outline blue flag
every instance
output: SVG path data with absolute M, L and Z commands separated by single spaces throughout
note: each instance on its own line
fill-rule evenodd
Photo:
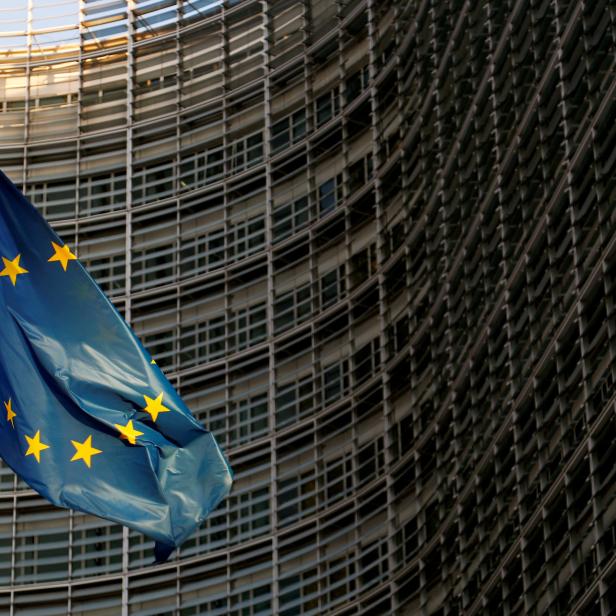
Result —
M 190 535 L 231 489 L 232 473 L 212 434 L 200 425 L 109 300 L 78 261 L 70 246 L 64 244 L 17 188 L 0 171 L 0 399 L 0 455 L 32 488 L 57 506 L 72 508 L 124 524 L 156 540 L 157 560 L 163 560 Z

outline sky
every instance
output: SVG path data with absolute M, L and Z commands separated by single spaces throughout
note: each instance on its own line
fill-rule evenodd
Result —
M 25 32 L 27 28 L 28 0 L 0 0 L 0 49 L 22 48 L 26 46 L 26 35 L 16 33 Z M 78 20 L 78 12 L 79 4 L 78 0 L 33 0 L 33 30 L 71 26 L 77 25 Z M 67 43 L 76 41 L 76 30 L 40 34 L 36 37 L 39 44 Z

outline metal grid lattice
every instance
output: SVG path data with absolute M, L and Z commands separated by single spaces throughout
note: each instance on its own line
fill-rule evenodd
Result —
M 111 523 L 50 507 L 2 466 L 0 484 L 0 614 L 305 614 L 609 614 L 615 607 L 616 508 L 612 476 L 615 468 L 613 271 L 614 267 L 615 13 L 607 1 L 524 0 L 451 2 L 391 0 L 80 1 L 78 20 L 55 39 L 32 20 L 33 1 L 29 0 L 22 48 L 13 44 L 0 63 L 0 162 L 77 253 L 126 317 L 198 417 L 217 435 L 238 474 L 234 492 L 168 565 L 149 567 L 152 543 Z

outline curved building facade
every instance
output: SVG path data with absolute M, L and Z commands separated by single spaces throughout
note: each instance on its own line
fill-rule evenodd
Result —
M 152 543 L 114 524 L 46 504 L 6 468 L 0 468 L 0 614 L 188 616 L 200 614 L 604 614 L 616 609 L 616 465 L 614 273 L 616 269 L 615 13 L 606 0 L 429 1 L 381 0 L 23 0 L 0 10 L 0 164 L 69 243 L 132 326 L 198 418 L 215 433 L 237 474 L 232 494 L 167 565 L 151 566 Z

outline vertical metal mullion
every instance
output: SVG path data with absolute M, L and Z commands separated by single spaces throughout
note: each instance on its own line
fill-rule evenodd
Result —
M 16 536 L 17 530 L 17 511 L 18 505 L 17 490 L 18 478 L 16 474 L 13 475 L 13 499 L 12 521 L 11 544 L 11 565 L 10 584 L 11 588 L 10 599 L 10 616 L 14 616 L 14 591 L 16 579 L 16 554 L 17 540 Z
M 27 46 L 26 60 L 25 97 L 24 120 L 24 142 L 22 162 L 22 190 L 26 193 L 27 181 L 27 161 L 29 134 L 30 94 L 31 70 L 32 36 L 32 18 L 33 4 L 34 0 L 28 0 L 27 9 L 27 22 L 26 26 L 27 36 L 26 42 Z M 11 555 L 11 573 L 10 616 L 13 616 L 15 612 L 15 596 L 14 592 L 16 577 L 16 555 L 17 539 L 16 535 L 17 531 L 17 506 L 18 502 L 17 493 L 18 478 L 15 474 L 13 484 L 12 538 Z
M 346 74 L 342 3 L 337 3 L 336 8 L 338 55 L 338 99 L 342 136 L 341 148 L 343 165 L 342 170 L 342 197 L 345 202 L 350 194 L 350 182 L 349 175 L 350 159 L 349 142 L 352 136 L 349 128 L 345 111 L 347 103 L 345 83 Z M 350 459 L 352 484 L 358 476 L 359 438 L 358 440 L 357 420 L 354 409 L 357 402 L 353 395 L 353 386 L 356 345 L 354 341 L 353 326 L 353 319 L 349 317 L 345 338 L 349 356 L 347 360 L 349 392 L 353 401 L 353 406 L 351 410 L 351 444 Z M 348 296 L 351 292 L 350 266 L 352 258 L 352 230 L 349 207 L 345 204 L 344 211 L 345 292 Z M 356 550 L 353 562 L 355 569 L 355 576 L 359 576 L 360 546 L 362 536 L 360 530 L 360 524 L 356 523 L 353 529 L 353 544 Z M 317 460 L 317 466 L 321 463 L 324 476 L 323 485 L 327 485 L 325 467 L 319 454 Z M 346 454 L 342 456 L 343 472 L 346 473 Z M 347 311 L 350 316 L 352 312 L 350 300 L 347 300 Z M 336 185 L 336 194 L 340 192 Z M 319 446 L 315 443 L 315 450 Z
M 174 349 L 174 371 L 176 375 L 175 387 L 181 392 L 180 338 L 181 324 L 181 293 L 178 282 L 181 278 L 181 200 L 180 180 L 181 168 L 182 125 L 181 114 L 181 87 L 183 76 L 183 59 L 181 39 L 182 8 L 183 4 L 182 0 L 176 0 L 175 46 L 176 52 L 176 81 L 175 85 L 176 95 L 176 112 L 175 116 L 176 128 L 176 158 L 174 168 L 174 177 L 176 216 L 175 259 L 174 269 L 175 273 L 176 311 L 175 338 L 173 343 Z M 176 554 L 181 555 L 179 547 Z
M 133 157 L 133 122 L 134 100 L 134 80 L 135 60 L 134 56 L 135 28 L 135 0 L 127 0 L 127 78 L 126 89 L 127 93 L 126 112 L 127 135 L 126 148 L 126 208 L 125 241 L 125 320 L 130 326 L 132 318 L 131 280 L 132 276 L 132 199 Z M 128 571 L 129 567 L 129 529 L 123 525 L 122 532 L 122 616 L 128 616 L 129 610 Z
M 68 569 L 67 600 L 67 614 L 72 614 L 72 587 L 73 569 L 72 565 L 73 561 L 73 541 L 74 519 L 74 509 L 69 509 L 68 513 L 69 517 L 68 548 Z
M 30 98 L 31 90 L 31 69 L 32 39 L 32 17 L 34 0 L 28 0 L 27 9 L 26 40 L 27 49 L 26 56 L 26 74 L 25 85 L 26 89 L 25 96 L 24 121 L 24 140 L 22 172 L 22 189 L 25 194 L 27 187 L 27 166 L 28 145 L 30 134 L 30 110 L 31 102 Z
M 310 134 L 316 129 L 316 121 L 314 111 L 313 65 L 309 50 L 312 41 L 313 27 L 313 17 L 309 0 L 303 0 L 303 6 L 304 10 L 303 15 L 304 20 L 303 37 L 304 75 L 304 97 L 306 132 L 306 176 L 308 188 L 308 202 L 309 214 L 312 225 L 318 219 L 319 207 L 314 164 L 315 165 Z M 322 403 L 324 397 L 316 392 L 320 390 L 320 382 L 322 378 L 322 369 L 320 359 L 320 351 L 315 343 L 316 335 L 314 319 L 309 322 L 309 329 L 311 341 L 311 373 L 313 408 L 317 409 L 317 400 L 319 408 Z M 315 240 L 315 232 L 310 228 L 308 232 L 309 252 L 308 258 L 310 298 L 313 314 L 319 311 L 320 304 L 318 264 L 314 248 Z M 320 607 L 324 607 L 324 590 L 321 586 L 322 562 L 323 551 L 321 541 L 322 517 L 317 515 L 316 522 L 316 540 L 315 545 L 316 557 L 315 568 L 317 572 L 316 584 L 320 591 L 318 600 Z M 312 420 L 313 439 L 316 438 L 317 422 Z
M 81 168 L 81 121 L 83 108 L 82 93 L 84 83 L 83 64 L 83 28 L 82 24 L 85 19 L 85 4 L 84 0 L 79 0 L 78 13 L 78 35 L 79 39 L 78 62 L 77 106 L 77 135 L 75 173 L 75 228 L 74 245 L 75 253 L 79 256 L 79 250 L 80 236 L 79 238 L 81 212 L 79 199 L 81 182 L 80 174 Z
M 230 65 L 227 20 L 227 13 L 224 3 L 221 7 L 220 18 L 223 56 L 222 61 L 223 66 L 222 79 L 222 102 L 223 148 L 223 177 L 222 181 L 223 193 L 223 260 L 227 265 L 228 249 L 228 244 L 231 228 L 231 224 L 229 212 L 228 183 L 228 178 L 231 174 L 233 162 L 233 151 L 229 157 L 230 148 L 228 106 L 228 89 Z M 225 266 L 223 275 L 224 311 L 224 333 L 225 357 L 230 354 L 230 342 L 228 334 L 230 318 L 229 279 L 228 268 Z M 228 411 L 230 402 L 228 370 L 226 370 L 225 383 L 225 404 Z M 227 411 L 227 438 L 229 434 L 229 416 Z
M 444 448 L 448 454 L 451 450 L 451 458 L 454 469 L 460 467 L 462 457 L 460 448 L 456 447 L 456 423 L 462 420 L 462 413 L 456 405 L 452 405 L 451 414 L 453 442 L 444 443 L 442 434 L 437 430 L 436 434 L 437 476 L 439 481 L 447 482 L 448 476 L 442 477 L 441 472 L 438 466 L 440 453 Z M 456 231 L 451 229 L 445 223 L 443 238 L 447 262 L 446 270 L 449 276 L 455 255 Z M 448 302 L 445 314 L 447 325 L 445 333 L 449 349 L 455 347 L 456 330 L 459 326 L 458 322 L 452 318 L 452 313 L 456 311 Z M 406 164 L 406 158 L 403 151 L 401 157 L 401 187 L 403 203 L 403 210 L 407 208 L 408 202 L 405 196 L 411 192 L 407 190 L 407 179 L 411 174 Z M 444 560 L 445 556 L 441 551 L 441 561 L 443 565 L 442 575 L 447 576 L 456 567 L 463 557 L 460 550 L 451 558 L 449 570 Z M 396 49 L 399 50 L 404 33 L 399 24 L 398 14 L 395 19 L 397 39 Z M 410 272 L 407 267 L 407 310 L 412 304 L 411 289 L 412 289 Z M 448 352 L 446 369 L 450 376 L 455 374 L 455 361 Z M 454 480 L 449 483 L 452 494 L 451 502 L 455 503 L 458 499 L 458 483 Z M 396 68 L 398 76 L 398 88 L 402 82 L 402 76 L 400 68 L 401 58 L 396 51 Z M 411 216 L 407 209 L 406 214 L 405 237 L 409 237 L 411 232 L 410 225 Z M 399 89 L 398 94 L 398 109 L 401 116 L 405 93 Z M 394 549 L 393 524 L 388 538 L 390 549 Z M 404 253 L 408 265 L 411 254 L 407 243 L 404 248 Z M 395 559 L 392 552 L 389 562 L 390 566 L 395 566 Z M 400 117 L 400 127 L 404 127 L 405 117 Z M 462 528 L 462 523 L 457 521 L 458 533 Z M 441 198 L 442 207 L 446 206 L 446 199 Z M 443 148 L 441 152 L 446 160 L 447 153 Z M 393 503 L 394 495 L 392 487 L 391 499 Z M 390 424 L 390 432 L 394 425 L 392 420 Z M 451 592 L 452 583 L 446 590 Z M 397 600 L 394 593 L 393 600 Z M 441 511 L 444 515 L 448 512 Z
M 24 144 L 22 166 L 22 187 L 25 192 L 27 187 L 28 153 L 28 144 L 30 135 L 31 85 L 32 61 L 33 19 L 34 0 L 28 0 L 27 9 L 27 39 L 25 93 L 24 124 Z M 18 477 L 14 476 L 13 495 L 11 563 L 11 587 L 15 586 L 16 550 L 17 540 L 16 536 L 17 530 L 17 506 L 18 502 L 17 493 Z M 73 511 L 69 511 L 69 530 L 67 537 L 68 560 L 67 565 L 67 579 L 72 578 L 72 547 Z M 67 583 L 67 613 L 71 613 L 71 585 Z M 75 178 L 78 178 L 79 166 L 79 144 L 77 144 Z M 10 613 L 14 614 L 14 593 L 11 589 L 10 598 Z M 81 69 L 81 41 L 80 39 L 79 58 L 79 69 Z M 74 197 L 77 204 L 78 190 L 76 181 Z M 79 70 L 78 80 L 81 84 L 81 70 Z M 79 107 L 79 86 L 77 99 Z M 81 0 L 79 16 L 81 16 Z
M 561 100 L 563 107 L 563 131 L 565 138 L 565 152 L 567 175 L 567 187 L 566 191 L 569 197 L 569 201 L 567 209 L 572 240 L 571 252 L 573 261 L 577 330 L 576 344 L 581 346 L 580 352 L 582 389 L 585 401 L 583 411 L 587 432 L 589 433 L 601 410 L 588 408 L 593 404 L 591 397 L 592 387 L 588 385 L 593 376 L 584 352 L 585 321 L 583 311 L 582 288 L 585 282 L 586 277 L 583 270 L 584 255 L 580 255 L 577 239 L 585 234 L 576 234 L 576 226 L 582 224 L 576 220 L 576 215 L 573 207 L 574 201 L 574 191 L 571 158 L 576 152 L 578 146 L 575 141 L 575 126 L 569 126 L 570 122 L 567 112 L 567 101 L 565 96 L 564 69 L 562 61 L 558 64 L 560 83 Z M 588 553 L 594 552 L 594 559 L 595 567 L 598 560 L 598 552 L 600 544 L 602 524 L 598 501 L 596 497 L 599 487 L 596 477 L 598 469 L 596 465 L 596 457 L 592 449 L 592 439 L 586 435 L 584 444 L 588 461 L 590 475 L 589 480 L 593 513 L 591 521 L 593 541 Z M 571 554 L 571 562 L 579 567 L 587 556 L 580 549 L 579 552 Z M 571 577 L 575 591 L 583 590 L 578 587 L 579 583 L 574 573 Z M 559 35 L 559 53 L 563 52 Z M 560 3 L 556 0 L 556 6 Z
M 175 387 L 181 393 L 181 359 L 180 348 L 181 314 L 182 307 L 180 283 L 181 275 L 181 201 L 180 190 L 181 156 L 182 134 L 181 129 L 182 123 L 181 108 L 182 110 L 181 92 L 183 76 L 183 57 L 181 39 L 181 28 L 183 13 L 183 0 L 176 0 L 175 44 L 176 48 L 176 113 L 175 117 L 176 125 L 176 158 L 174 168 L 174 178 L 176 213 L 176 233 L 175 244 L 176 248 L 175 261 L 175 269 L 176 317 L 174 347 L 174 359 Z M 181 568 L 179 561 L 176 570 L 176 594 L 175 615 L 179 616 L 182 602 Z M 177 547 L 176 556 L 177 561 L 181 559 L 181 547 Z
M 382 199 L 382 182 L 379 176 L 379 170 L 382 165 L 379 126 L 379 111 L 375 81 L 377 77 L 376 54 L 376 19 L 375 10 L 376 0 L 367 0 L 367 13 L 369 58 L 370 100 L 372 115 L 371 121 L 374 185 L 377 239 L 377 262 L 379 266 L 377 275 L 379 296 L 379 345 L 381 349 L 385 349 L 387 345 L 387 332 L 388 314 L 386 308 L 385 277 L 380 266 L 386 261 L 386 254 L 385 236 L 386 232 Z M 395 503 L 393 495 L 393 478 L 388 471 L 385 475 L 387 494 L 388 554 L 393 554 L 395 549 L 393 538 L 396 515 Z M 390 380 L 387 370 L 381 372 L 383 391 L 383 415 L 384 445 L 386 441 L 386 435 L 391 429 L 393 409 L 391 402 L 391 391 Z M 385 447 L 384 458 L 386 469 L 391 469 L 395 461 L 392 456 L 391 450 Z M 391 592 L 391 608 L 394 613 L 398 608 L 395 593 Z
M 278 557 L 279 545 L 276 531 L 278 527 L 277 500 L 277 482 L 276 427 L 275 390 L 276 383 L 274 329 L 274 313 L 273 309 L 275 296 L 273 258 L 273 231 L 272 227 L 273 207 L 271 154 L 272 119 L 270 65 L 271 59 L 271 47 L 272 27 L 269 0 L 262 0 L 263 28 L 264 97 L 264 134 L 263 143 L 265 166 L 266 199 L 265 206 L 265 234 L 267 250 L 267 300 L 266 305 L 268 337 L 268 407 L 270 438 L 270 510 L 272 534 L 272 555 L 271 570 L 272 574 L 271 593 L 272 600 L 271 605 L 273 613 L 279 613 L 280 597 L 278 567 Z
M 393 430 L 395 423 L 395 409 L 393 405 L 386 414 L 384 441 L 384 452 L 386 468 L 386 486 L 388 502 L 387 563 L 389 572 L 395 571 L 397 567 L 395 556 L 396 549 L 394 521 L 396 517 L 396 501 L 391 470 L 396 461 L 393 456 Z M 397 79 L 397 111 L 399 118 L 399 131 L 404 130 L 406 121 L 404 111 L 404 104 L 406 93 L 401 90 L 402 78 L 402 61 L 399 50 L 408 31 L 409 23 L 404 23 L 398 5 L 394 3 L 394 27 L 396 39 L 395 68 Z M 400 184 L 403 203 L 402 202 L 404 238 L 409 238 L 411 231 L 411 217 L 409 209 L 412 192 L 408 184 L 408 178 L 411 174 L 405 152 L 402 150 L 400 157 Z M 407 263 L 406 274 L 406 283 L 404 293 L 406 295 L 405 308 L 410 320 L 413 301 L 411 279 L 409 267 L 411 255 L 407 241 L 402 252 Z M 381 360 L 381 366 L 385 366 L 389 358 L 386 322 L 383 327 L 384 337 L 380 338 Z M 395 593 L 391 592 L 392 604 L 392 609 L 397 609 L 398 605 Z M 381 255 L 377 251 L 377 260 L 380 264 Z M 384 369 L 383 367 L 383 378 L 389 380 Z M 373 165 L 373 174 L 377 170 Z M 383 288 L 379 282 L 379 289 Z
M 223 67 L 222 78 L 222 91 L 223 159 L 223 228 L 224 232 L 223 239 L 223 258 L 226 265 L 228 252 L 228 239 L 231 226 L 229 219 L 228 178 L 233 164 L 228 157 L 229 147 L 228 88 L 230 64 L 227 19 L 227 11 L 224 3 L 221 7 L 220 19 L 222 46 L 222 63 Z M 223 332 L 225 348 L 225 372 L 224 403 L 226 410 L 226 441 L 228 446 L 230 442 L 229 438 L 231 423 L 229 413 L 231 406 L 229 364 L 226 358 L 229 353 L 229 341 L 227 333 L 229 329 L 230 303 L 228 291 L 229 287 L 229 277 L 228 268 L 225 266 L 223 277 L 224 328 Z M 231 552 L 227 549 L 226 556 L 226 567 L 227 609 L 232 605 L 232 596 L 233 586 Z M 228 520 L 230 512 L 229 499 L 225 499 L 225 508 Z M 230 539 L 229 529 L 227 526 L 227 539 Z
M 125 291 L 126 298 L 125 311 L 125 320 L 130 324 L 132 319 L 131 308 L 132 268 L 131 256 L 132 252 L 132 224 L 133 154 L 133 129 L 134 91 L 135 51 L 134 47 L 135 31 L 135 0 L 128 0 L 127 49 L 127 92 L 126 115 L 127 134 L 126 151 L 126 228 L 125 246 L 126 254 Z

